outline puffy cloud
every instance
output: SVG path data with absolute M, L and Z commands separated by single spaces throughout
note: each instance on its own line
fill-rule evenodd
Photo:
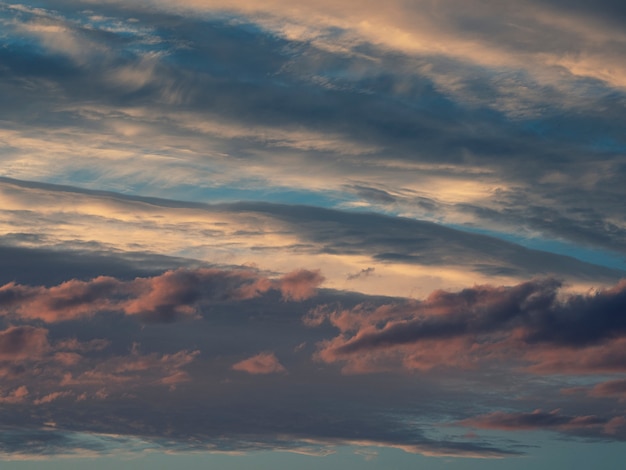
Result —
M 381 306 L 369 311 L 362 308 L 322 314 L 342 333 L 332 340 L 322 343 L 317 357 L 327 362 L 348 361 L 350 371 L 366 370 L 364 363 L 390 362 L 399 361 L 407 368 L 428 369 L 435 366 L 468 366 L 483 361 L 521 359 L 529 362 L 532 371 L 563 371 L 624 370 L 626 363 L 621 352 L 626 333 L 624 310 L 626 303 L 626 282 L 622 281 L 613 287 L 585 294 L 560 293 L 561 283 L 551 279 L 526 282 L 512 287 L 479 286 L 458 292 L 435 291 L 425 301 Z M 309 320 L 310 325 L 321 323 Z
M 315 293 L 315 288 L 321 284 L 324 280 L 324 278 L 319 271 L 311 271 L 302 269 L 285 275 L 279 281 L 280 290 L 284 298 L 287 299 L 297 301 L 303 300 L 312 297 Z
M 39 318 L 48 322 L 65 320 L 105 309 L 112 303 L 108 298 L 113 297 L 119 287 L 118 281 L 108 277 L 98 277 L 89 282 L 72 280 L 50 288 L 24 286 L 11 283 L 0 287 L 1 297 L 0 304 L 5 313 L 15 310 L 22 316 L 26 318 Z
M 285 300 L 302 300 L 314 295 L 315 289 L 324 279 L 319 273 L 305 270 L 295 271 L 275 280 L 263 276 L 257 272 L 249 270 L 224 270 L 199 268 L 174 270 L 149 278 L 137 278 L 131 281 L 121 281 L 111 277 L 101 276 L 89 281 L 71 280 L 50 288 L 25 286 L 10 283 L 0 287 L 0 305 L 6 316 L 15 313 L 22 318 L 43 320 L 47 322 L 62 321 L 106 311 L 120 311 L 128 315 L 135 315 L 147 322 L 170 322 L 181 318 L 195 316 L 203 303 L 210 302 L 239 301 L 256 297 L 272 289 L 280 290 Z
M 285 368 L 279 361 L 273 352 L 262 352 L 256 355 L 238 362 L 232 366 L 232 369 L 239 371 L 246 372 L 250 374 L 268 374 L 286 372 Z
M 29 392 L 26 386 L 21 386 L 4 395 L 0 396 L 0 403 L 5 404 L 16 404 L 23 403 L 29 394 Z

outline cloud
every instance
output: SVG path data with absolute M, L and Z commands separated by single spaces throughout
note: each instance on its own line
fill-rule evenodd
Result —
M 245 372 L 252 374 L 268 374 L 286 372 L 285 368 L 278 360 L 274 353 L 270 352 L 263 352 L 256 355 L 236 363 L 232 367 L 233 370 Z
M 622 337 L 615 339 L 607 339 L 597 344 L 593 344 L 578 348 L 574 348 L 570 345 L 556 345 L 552 344 L 546 345 L 537 344 L 524 353 L 524 357 L 529 362 L 528 371 L 540 374 L 568 373 L 575 374 L 619 373 L 623 371 L 626 363 L 626 355 L 623 348 L 626 344 L 626 339 Z
M 551 430 L 566 438 L 624 441 L 624 418 L 616 407 L 623 398 L 626 344 L 624 265 L 616 254 L 626 252 L 624 213 L 624 7 L 614 1 L 521 0 L 514 5 L 480 0 L 355 1 L 144 0 L 140 2 L 56 0 L 40 8 L 0 1 L 1 169 L 0 198 L 0 362 L 3 458 L 56 455 L 96 455 L 150 450 L 238 452 L 276 449 L 324 456 L 339 446 L 382 447 L 427 455 L 498 458 L 526 453 L 537 442 L 530 432 L 516 443 L 502 431 Z M 468 435 L 459 424 L 498 432 Z
M 45 242 L 37 237 L 33 247 L 33 238 L 25 234 L 11 234 L 1 237 L 0 252 L 4 268 L 0 274 L 0 286 L 13 282 L 24 285 L 56 285 L 68 280 L 68 274 L 77 279 L 92 279 L 102 275 L 128 280 L 138 277 L 147 277 L 157 275 L 169 269 L 175 269 L 190 264 L 190 260 L 147 253 L 137 252 L 112 253 L 104 251 L 93 245 L 87 245 L 82 250 L 77 243 L 74 249 L 44 248 Z
M 528 394 L 528 404 L 544 407 L 551 399 L 570 411 L 571 422 L 549 428 L 572 436 L 587 435 L 610 440 L 621 440 L 621 427 L 595 399 L 581 406 L 580 396 L 562 396 L 558 390 L 565 387 L 563 372 L 535 380 L 524 362 L 535 347 L 566 348 L 571 362 L 580 361 L 580 352 L 613 344 L 609 338 L 578 350 L 551 339 L 533 343 L 505 322 L 515 322 L 516 313 L 506 316 L 502 311 L 519 304 L 533 312 L 553 298 L 568 306 L 568 297 L 554 281 L 534 281 L 511 287 L 481 286 L 454 293 L 437 291 L 424 301 L 371 296 L 326 288 L 299 302 L 287 301 L 318 285 L 322 274 L 312 270 L 271 277 L 251 268 L 172 269 L 155 276 L 108 278 L 112 291 L 101 290 L 95 279 L 43 286 L 26 286 L 48 306 L 61 294 L 82 294 L 63 297 L 67 309 L 86 309 L 100 294 L 120 309 L 109 313 L 76 315 L 61 321 L 48 323 L 39 335 L 47 340 L 38 347 L 33 340 L 12 351 L 0 365 L 5 402 L 4 424 L 18 430 L 37 429 L 47 422 L 58 423 L 50 435 L 84 432 L 94 436 L 113 434 L 119 438 L 91 451 L 97 454 L 147 447 L 176 451 L 247 451 L 276 449 L 328 453 L 338 446 L 383 447 L 428 455 L 489 458 L 519 455 L 521 450 L 509 442 L 440 432 L 442 424 L 455 424 L 468 418 L 467 402 L 483 409 L 518 409 L 517 393 Z M 351 360 L 350 365 L 369 374 L 338 374 L 335 365 L 314 360 L 315 345 L 329 345 L 336 341 L 338 327 L 344 344 L 350 335 L 396 323 L 415 321 L 417 311 L 444 324 L 453 316 L 473 315 L 469 331 L 483 331 L 479 345 L 469 335 L 419 341 L 421 350 L 410 344 L 344 354 L 339 361 Z M 139 313 L 160 309 L 193 308 L 196 321 L 137 322 Z M 62 455 L 84 447 L 74 440 L 50 447 L 46 452 Z M 10 320 L 27 324 L 9 327 L 33 331 L 42 319 L 22 316 Z M 16 442 L 7 452 L 14 457 L 30 451 Z M 598 292 L 597 298 L 608 298 L 621 292 L 617 287 Z M 302 316 L 320 316 L 314 329 L 302 323 Z M 457 367 L 453 380 L 440 375 L 441 367 Z M 573 420 L 578 416 L 597 416 L 597 422 Z M 405 373 L 407 369 L 419 372 L 420 381 Z M 67 263 L 81 272 L 82 265 Z
M 288 300 L 300 301 L 312 297 L 315 293 L 315 288 L 321 284 L 324 280 L 324 278 L 319 271 L 298 270 L 287 274 L 280 279 L 280 290 L 284 298 Z
M 373 259 L 384 262 L 395 262 L 428 266 L 437 265 L 469 266 L 474 271 L 495 275 L 504 273 L 519 276 L 543 274 L 552 274 L 568 277 L 574 272 L 581 273 L 585 268 L 582 263 L 571 258 L 526 248 L 491 237 L 452 229 L 441 225 L 419 220 L 368 213 L 358 213 L 320 208 L 249 202 L 221 206 L 222 210 L 243 213 L 250 212 L 264 214 L 275 220 L 282 222 L 306 241 L 318 244 L 323 252 L 334 254 L 370 255 Z M 588 274 L 596 280 L 602 277 L 603 268 Z
M 72 395 L 72 393 L 67 391 L 57 391 L 59 392 L 54 392 L 44 396 L 40 398 L 33 401 L 33 405 L 38 405 L 50 403 L 60 398 L 67 397 Z
M 354 274 L 350 274 L 345 278 L 348 280 L 354 280 L 363 277 L 367 277 L 371 275 L 375 270 L 375 268 L 373 267 L 363 268 L 360 272 Z
M 549 412 L 536 410 L 531 413 L 516 413 L 496 412 L 461 421 L 461 425 L 483 429 L 493 429 L 509 431 L 524 430 L 556 430 L 562 432 L 576 432 L 586 435 L 620 435 L 621 440 L 626 438 L 623 427 L 626 423 L 626 419 L 621 416 L 610 418 L 604 418 L 592 415 L 586 416 L 569 416 L 561 414 L 559 409 Z
M 28 345 L 32 348 L 25 354 L 9 356 L 3 355 L 0 359 L 0 375 L 7 386 L 12 384 L 14 388 L 4 392 L 0 399 L 4 404 L 30 404 L 38 406 L 51 406 L 63 408 L 73 403 L 84 402 L 99 402 L 112 396 L 131 395 L 138 390 L 154 387 L 165 386 L 175 391 L 176 386 L 191 380 L 185 369 L 198 357 L 199 351 L 182 350 L 166 354 L 156 352 L 145 354 L 140 352 L 138 344 L 133 344 L 130 354 L 116 355 L 101 348 L 90 353 L 87 347 L 81 347 L 81 353 L 67 352 L 64 342 L 49 346 L 45 351 L 37 351 L 37 346 Z
M 24 403 L 25 399 L 29 394 L 27 387 L 21 386 L 0 397 L 0 403 L 5 404 L 15 404 Z
M 397 1 L 379 5 L 372 2 L 360 3 L 349 1 L 338 5 L 323 1 L 310 2 L 305 6 L 294 7 L 283 1 L 267 2 L 261 5 L 244 0 L 235 2 L 212 1 L 208 2 L 178 2 L 156 1 L 148 3 L 153 7 L 180 14 L 219 14 L 223 12 L 240 15 L 287 40 L 298 43 L 311 43 L 320 49 L 346 55 L 357 55 L 364 44 L 381 49 L 386 52 L 411 56 L 440 56 L 450 60 L 474 64 L 499 71 L 509 69 L 523 69 L 545 83 L 558 82 L 556 71 L 550 74 L 545 71 L 563 66 L 574 76 L 590 76 L 604 80 L 614 86 L 624 86 L 624 72 L 617 66 L 606 71 L 595 69 L 590 65 L 617 61 L 622 54 L 614 42 L 621 43 L 625 40 L 616 23 L 604 21 L 589 21 L 588 8 L 563 9 L 557 2 L 551 3 L 527 1 L 522 9 L 512 9 L 504 5 L 495 6 L 481 1 L 471 1 L 471 8 L 460 15 L 458 0 L 448 0 L 433 5 L 423 0 L 409 4 Z M 499 21 L 504 18 L 515 27 L 503 27 Z
M 82 173 L 97 187 L 181 198 L 192 192 L 195 200 L 207 200 L 204 193 L 220 187 L 245 188 L 257 195 L 280 189 L 340 195 L 340 199 L 418 217 L 533 236 L 538 233 L 623 252 L 624 225 L 621 219 L 623 131 L 623 70 L 614 64 L 622 63 L 624 37 L 618 28 L 596 22 L 609 16 L 580 6 L 563 11 L 559 3 L 526 2 L 520 10 L 473 1 L 470 15 L 460 15 L 457 1 L 429 2 L 356 5 L 316 2 L 295 8 L 280 1 L 256 6 L 246 2 L 150 2 L 131 6 L 117 2 L 94 2 L 90 14 L 71 7 L 72 2 L 53 2 L 46 11 L 4 6 L 8 43 L 1 53 L 7 71 L 1 85 L 10 102 L 5 119 L 13 124 L 2 132 L 5 175 L 79 185 Z M 80 63 L 51 51 L 74 51 L 77 43 L 90 46 Z M 25 103 L 35 103 L 42 112 L 33 117 Z M 414 201 L 431 201 L 438 210 L 421 206 Z
M 10 299 L 15 312 L 36 300 L 55 316 L 54 306 L 73 312 L 62 321 L 49 321 L 43 330 L 40 316 L 11 316 L 10 321 L 24 323 L 1 332 L 6 344 L 1 361 L 3 423 L 15 431 L 2 448 L 8 458 L 42 455 L 106 455 L 112 452 L 137 452 L 146 447 L 175 451 L 238 451 L 271 450 L 306 451 L 324 455 L 338 446 L 382 446 L 417 453 L 491 458 L 519 454 L 515 449 L 481 440 L 468 441 L 451 437 L 444 439 L 429 436 L 432 424 L 420 419 L 420 424 L 407 424 L 405 418 L 395 418 L 395 404 L 430 392 L 428 387 L 399 393 L 386 387 L 377 379 L 368 380 L 365 388 L 380 396 L 392 395 L 377 404 L 366 397 L 354 400 L 363 386 L 311 361 L 312 345 L 334 333 L 329 327 L 307 328 L 299 318 L 319 303 L 381 301 L 358 294 L 324 289 L 304 300 L 321 281 L 320 272 L 300 270 L 270 278 L 253 269 L 176 269 L 154 276 L 95 279 L 42 286 L 9 285 L 7 289 L 25 288 Z M 121 315 L 123 307 L 138 313 L 161 307 L 194 306 L 197 321 L 138 322 L 137 313 Z M 120 309 L 93 314 L 78 314 L 99 303 Z M 67 278 L 83 269 L 81 264 L 68 262 Z M 44 427 L 46 432 L 26 438 L 26 431 Z M 81 442 L 87 437 L 101 443 L 94 447 Z M 414 412 L 417 418 L 428 408 L 426 399 L 423 408 Z M 116 435 L 116 439 L 100 441 L 99 436 Z M 20 251 L 28 259 L 38 252 Z M 389 410 L 382 418 L 375 410 Z M 251 402 L 250 389 L 256 390 Z
M 146 450 L 152 446 L 148 443 L 139 439 L 128 437 L 82 432 L 78 431 L 74 432 L 55 429 L 56 423 L 48 423 L 48 426 L 41 426 L 29 429 L 21 429 L 13 427 L 3 427 L 0 431 L 1 440 L 0 447 L 0 453 L 6 462 L 25 460 L 46 460 L 52 457 L 63 457 L 92 458 L 105 455 L 124 453 L 132 454 Z
M 30 326 L 16 326 L 0 331 L 0 361 L 14 361 L 39 357 L 48 351 L 50 345 L 47 337 L 48 331 L 43 328 L 38 328 Z
M 596 385 L 589 391 L 589 395 L 593 397 L 615 397 L 622 401 L 626 400 L 626 380 L 622 379 L 618 379 L 600 383 Z
M 121 391 L 128 392 L 134 388 L 139 388 L 155 384 L 173 387 L 177 384 L 190 381 L 190 377 L 183 369 L 195 360 L 200 351 L 181 351 L 171 354 L 142 354 L 137 345 L 134 345 L 130 355 L 122 356 L 115 356 L 99 360 L 91 367 L 75 370 L 68 368 L 64 369 L 58 385 L 64 388 L 71 388 L 72 392 L 63 393 L 54 397 L 69 396 L 80 397 L 82 393 L 89 392 L 93 397 L 105 399 L 111 394 L 117 394 Z M 39 404 L 48 402 L 46 398 L 49 394 L 39 399 Z
M 5 242 L 23 247 L 34 246 L 53 252 L 78 250 L 109 269 L 109 274 L 128 276 L 121 265 L 113 270 L 114 259 L 133 267 L 136 276 L 143 277 L 190 262 L 181 257 L 195 258 L 194 265 L 243 265 L 253 263 L 278 273 L 286 273 L 301 265 L 323 270 L 326 287 L 346 288 L 346 273 L 360 271 L 364 265 L 376 269 L 377 276 L 362 277 L 353 287 L 367 293 L 424 296 L 436 288 L 459 289 L 472 282 L 514 283 L 538 275 L 554 275 L 585 287 L 612 284 L 625 275 L 622 271 L 579 261 L 570 257 L 527 248 L 489 236 L 465 232 L 429 222 L 400 217 L 299 205 L 250 202 L 212 205 L 94 191 L 50 184 L 5 180 L 0 185 L 5 210 L 4 229 L 14 235 Z M 100 275 L 97 271 L 84 262 L 83 279 Z M 124 252 L 120 256 L 104 259 L 103 253 L 112 250 Z M 68 280 L 56 267 L 58 282 Z M 49 260 L 54 254 L 44 253 Z M 157 256 L 148 252 L 171 256 Z
M 239 301 L 255 297 L 273 289 L 280 290 L 285 300 L 301 301 L 315 294 L 315 289 L 324 279 L 319 273 L 305 270 L 294 271 L 275 281 L 250 270 L 224 270 L 199 268 L 194 270 L 188 269 L 178 269 L 148 278 L 136 278 L 131 281 L 121 281 L 111 277 L 101 276 L 89 281 L 71 280 L 50 288 L 25 286 L 10 283 L 0 287 L 0 311 L 9 316 L 15 314 L 20 318 L 44 320 L 49 323 L 69 320 L 83 316 L 90 316 L 99 312 L 118 311 L 135 316 L 147 322 L 169 322 L 196 315 L 203 303 L 210 302 Z
M 348 361 L 348 371 L 368 371 L 364 364 L 375 364 L 381 361 L 399 362 L 406 367 L 418 369 L 444 365 L 466 367 L 485 361 L 516 357 L 529 361 L 533 371 L 590 371 L 594 368 L 623 370 L 626 364 L 619 352 L 626 335 L 626 327 L 622 314 L 626 300 L 626 284 L 622 281 L 614 287 L 586 294 L 560 294 L 561 283 L 551 279 L 526 282 L 512 287 L 479 286 L 454 293 L 441 291 L 433 292 L 426 300 L 393 305 L 383 305 L 370 310 L 362 308 L 326 313 L 326 318 L 342 333 L 332 340 L 322 343 L 317 357 L 327 362 Z

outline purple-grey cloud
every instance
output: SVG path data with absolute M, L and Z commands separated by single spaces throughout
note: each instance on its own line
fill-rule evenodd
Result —
M 468 360 L 475 354 L 475 360 L 490 360 L 516 357 L 528 361 L 536 372 L 560 368 L 564 371 L 603 370 L 625 370 L 626 356 L 619 351 L 626 338 L 626 284 L 623 280 L 614 287 L 585 294 L 564 294 L 560 292 L 561 283 L 552 279 L 530 281 L 511 287 L 478 286 L 457 292 L 435 291 L 426 300 L 379 306 L 371 311 L 360 309 L 320 313 L 342 332 L 332 340 L 321 343 L 318 357 L 327 362 L 346 361 L 361 365 L 353 370 L 363 369 L 368 356 L 373 364 L 381 357 L 398 355 L 397 359 L 407 367 L 426 368 L 439 365 L 469 366 Z M 426 350 L 438 351 L 442 354 L 428 354 Z
M 134 315 L 147 322 L 166 322 L 196 315 L 201 305 L 206 302 L 239 301 L 255 297 L 273 289 L 281 292 L 284 299 L 299 301 L 312 297 L 324 278 L 316 271 L 298 270 L 276 279 L 271 279 L 251 270 L 224 270 L 199 268 L 168 271 L 158 276 L 122 281 L 111 277 L 101 276 L 88 281 L 70 280 L 53 287 L 27 286 L 10 283 L 0 287 L 0 312 L 6 315 L 16 315 L 20 318 L 39 319 L 49 322 L 63 321 L 106 311 L 121 311 L 128 315 Z

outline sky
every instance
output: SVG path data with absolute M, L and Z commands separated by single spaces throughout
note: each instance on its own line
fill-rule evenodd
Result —
M 127 468 L 234 469 L 489 469 L 618 468 L 626 448 L 626 4 L 620 0 L 387 0 L 135 0 L 58 0 L 17 2 L 0 0 L 0 458 L 3 468 L 26 470 L 88 466 L 94 470 Z

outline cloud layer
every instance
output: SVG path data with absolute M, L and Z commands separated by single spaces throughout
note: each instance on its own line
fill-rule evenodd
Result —
M 524 454 L 532 466 L 584 467 L 583 460 L 565 464 L 569 449 L 624 449 L 626 433 L 626 283 L 625 157 L 626 153 L 626 10 L 620 1 L 519 0 L 515 5 L 489 0 L 290 1 L 210 0 L 0 1 L 0 453 L 6 459 L 146 453 L 285 451 L 326 457 L 343 445 L 367 456 L 363 468 L 400 468 L 399 459 L 381 448 L 422 455 L 506 459 Z
M 441 2 L 358 3 L 311 2 L 295 7 L 288 2 L 142 2 L 131 6 L 115 1 L 90 3 L 88 12 L 70 2 L 53 2 L 48 10 L 3 2 L 1 19 L 7 32 L 2 88 L 11 101 L 3 119 L 13 123 L 2 130 L 7 176 L 198 200 L 210 197 L 246 199 L 274 193 L 276 198 L 315 197 L 330 205 L 340 202 L 449 223 L 569 241 L 622 253 L 625 225 L 621 209 L 622 183 L 624 72 L 621 68 L 624 38 L 610 2 L 592 13 L 580 5 L 564 10 L 559 3 L 526 1 L 516 9 L 479 0 L 460 6 L 456 0 Z M 33 116 L 27 102 L 41 110 Z
M 121 312 L 127 315 L 136 315 L 144 321 L 167 322 L 196 315 L 201 305 L 207 303 L 249 299 L 260 295 L 271 289 L 280 291 L 284 299 L 303 300 L 314 295 L 315 288 L 324 280 L 318 272 L 301 270 L 290 273 L 274 281 L 251 270 L 228 271 L 213 269 L 202 269 L 192 270 L 180 269 L 150 278 L 137 278 L 132 281 L 123 282 L 111 277 L 103 276 L 87 281 L 71 280 L 49 288 L 24 286 L 10 283 L 0 287 L 0 314 L 29 320 L 40 319 L 47 323 L 69 320 L 102 312 Z
M 517 447 L 484 437 L 468 439 L 461 429 L 514 431 L 521 430 L 548 430 L 569 438 L 594 437 L 613 442 L 624 440 L 624 418 L 611 404 L 623 399 L 621 380 L 605 381 L 606 374 L 624 374 L 622 315 L 624 284 L 586 294 L 563 291 L 560 283 L 546 278 L 510 286 L 479 286 L 455 292 L 434 291 L 424 300 L 370 296 L 318 287 L 323 279 L 319 272 L 302 270 L 271 277 L 251 268 L 171 269 L 150 277 L 120 278 L 105 275 L 86 281 L 71 279 L 51 287 L 11 283 L 3 285 L 0 342 L 1 399 L 5 426 L 49 427 L 32 438 L 43 447 L 4 446 L 4 452 L 19 454 L 92 452 L 97 454 L 155 446 L 162 449 L 241 451 L 273 449 L 327 453 L 336 446 L 389 447 L 420 454 L 491 458 L 518 455 Z M 493 390 L 510 390 L 512 382 L 537 397 L 520 403 L 504 394 L 494 402 Z M 119 436 L 115 440 L 92 448 L 82 441 L 81 433 Z M 595 386 L 572 388 L 572 381 L 582 376 L 596 377 Z M 437 428 L 443 424 L 461 431 L 437 438 Z M 564 411 L 531 411 L 556 402 Z M 475 380 L 483 375 L 490 382 L 487 390 Z M 42 438 L 59 442 L 44 450 Z M 486 405 L 499 411 L 480 414 Z M 558 373 L 546 386 L 545 376 Z M 456 370 L 448 379 L 441 371 Z M 408 372 L 421 374 L 417 383 Z M 469 408 L 463 404 L 469 399 L 476 405 Z M 107 420 L 99 414 L 106 408 Z
M 455 293 L 436 291 L 423 301 L 382 305 L 372 309 L 362 305 L 353 310 L 314 312 L 306 321 L 314 327 L 328 319 L 342 334 L 323 344 L 317 356 L 325 362 L 345 361 L 349 372 L 377 370 L 387 362 L 389 367 L 400 365 L 409 369 L 428 370 L 435 367 L 473 368 L 484 362 L 489 363 L 502 361 L 528 367 L 535 372 L 589 373 L 604 371 L 622 372 L 624 366 L 622 350 L 626 334 L 623 311 L 626 304 L 624 281 L 612 288 L 589 294 L 559 294 L 560 283 L 550 279 L 527 282 L 513 287 L 478 286 Z

